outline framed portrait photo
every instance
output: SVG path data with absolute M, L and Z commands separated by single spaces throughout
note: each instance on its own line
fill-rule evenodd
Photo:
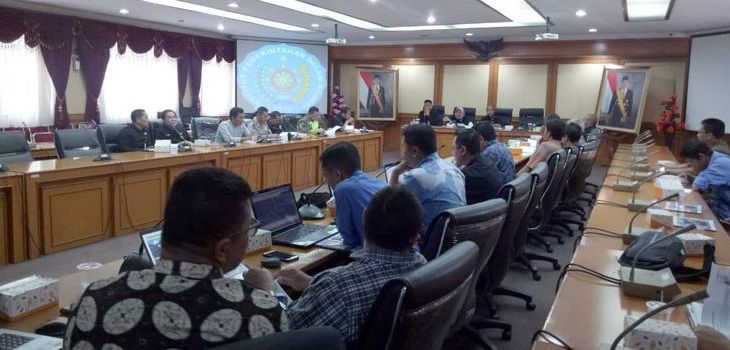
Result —
M 604 68 L 595 115 L 598 117 L 598 126 L 606 129 L 631 133 L 638 133 L 640 128 L 649 84 L 649 68 L 624 68 L 614 69 Z
M 385 121 L 392 121 L 396 120 L 397 92 L 397 71 L 393 70 L 378 68 L 359 68 L 357 71 L 357 90 L 358 102 L 356 105 L 356 114 L 358 119 L 362 120 Z

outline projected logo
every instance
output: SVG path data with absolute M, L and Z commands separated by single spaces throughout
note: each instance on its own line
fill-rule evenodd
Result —
M 285 44 L 270 44 L 248 54 L 243 60 L 238 63 L 237 81 L 241 96 L 252 106 L 266 106 L 270 110 L 276 110 L 288 113 L 297 113 L 305 111 L 311 106 L 317 105 L 323 98 L 326 90 L 327 79 L 325 67 L 321 64 L 317 57 L 303 49 Z

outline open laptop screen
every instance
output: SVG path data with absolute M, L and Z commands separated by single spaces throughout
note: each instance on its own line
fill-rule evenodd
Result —
M 144 246 L 144 249 L 152 263 L 155 264 L 160 260 L 161 254 L 161 236 L 162 230 L 160 229 L 149 231 L 139 233 Z
M 289 227 L 300 224 L 302 222 L 300 217 L 291 185 L 286 184 L 254 192 L 252 199 L 252 205 L 254 214 L 256 218 L 261 224 L 260 228 L 268 230 L 274 233 Z

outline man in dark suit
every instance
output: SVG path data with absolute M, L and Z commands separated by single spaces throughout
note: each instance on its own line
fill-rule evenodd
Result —
M 183 142 L 191 143 L 192 139 L 184 129 L 181 123 L 179 123 L 176 113 L 172 110 L 167 110 L 163 111 L 163 123 L 154 128 L 154 135 L 156 140 L 171 140 L 171 143 L 176 144 Z
M 131 119 L 132 123 L 119 131 L 118 138 L 118 149 L 121 152 L 136 151 L 146 150 L 155 146 L 155 138 L 154 134 L 150 129 L 150 122 L 147 113 L 141 109 L 137 109 L 131 112 Z
M 631 114 L 633 105 L 633 91 L 629 88 L 630 82 L 628 76 L 624 76 L 621 80 L 620 85 L 613 94 L 608 112 L 609 116 L 608 126 L 625 127 L 632 128 L 632 126 L 629 122 L 631 118 Z
M 385 92 L 383 88 L 380 84 L 381 80 L 380 76 L 376 74 L 373 77 L 371 85 L 368 90 L 367 108 L 368 108 L 371 117 L 383 117 L 386 109 L 385 106 Z

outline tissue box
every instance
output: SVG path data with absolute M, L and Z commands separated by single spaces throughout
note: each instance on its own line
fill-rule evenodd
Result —
M 41 310 L 54 305 L 58 305 L 59 293 L 58 280 L 34 275 L 0 286 L 0 318 L 5 320 L 12 321 L 22 317 L 35 311 Z
M 263 229 L 258 229 L 254 237 L 249 238 L 248 246 L 247 247 L 246 254 L 255 252 L 266 249 L 270 249 L 272 245 L 271 231 Z
M 660 209 L 648 208 L 647 211 L 647 215 L 648 223 L 651 228 L 666 227 L 672 227 L 673 223 L 674 215 L 670 212 L 664 209 Z
M 205 147 L 210 146 L 211 143 L 210 140 L 204 139 L 197 139 L 195 140 L 194 141 L 194 146 L 199 147 Z
M 696 350 L 697 346 L 697 338 L 691 329 L 687 324 L 683 324 L 652 319 L 648 319 L 640 325 L 626 336 L 624 342 L 625 346 L 637 349 L 656 350 Z M 627 327 L 638 319 L 638 317 L 626 315 L 624 321 L 624 327 Z
M 698 233 L 687 233 L 676 236 L 681 240 L 685 247 L 686 255 L 691 256 L 700 256 L 704 255 L 704 246 L 707 244 L 715 245 L 715 239 L 711 237 Z

